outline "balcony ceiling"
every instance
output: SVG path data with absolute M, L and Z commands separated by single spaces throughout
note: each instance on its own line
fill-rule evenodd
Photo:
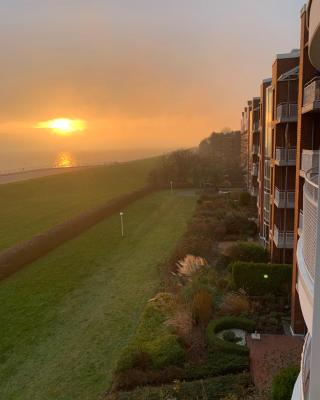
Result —
M 312 0 L 309 5 L 310 9 L 309 26 L 309 55 L 311 62 L 316 69 L 320 70 L 320 0 Z

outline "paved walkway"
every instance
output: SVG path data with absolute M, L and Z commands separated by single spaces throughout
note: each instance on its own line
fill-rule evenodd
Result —
M 68 173 L 85 169 L 90 167 L 83 166 L 85 167 L 80 167 L 58 168 L 51 168 L 35 170 L 16 172 L 17 173 L 0 174 L 0 185 L 9 183 L 14 182 L 28 180 L 46 176 L 55 175 L 64 173 Z
M 252 378 L 255 385 L 259 390 L 267 389 L 272 383 L 273 378 L 281 369 L 291 365 L 295 365 L 299 366 L 303 344 L 303 338 L 298 337 L 275 335 L 261 335 L 261 341 L 253 340 L 249 334 L 247 338 L 247 343 L 250 350 L 250 366 Z

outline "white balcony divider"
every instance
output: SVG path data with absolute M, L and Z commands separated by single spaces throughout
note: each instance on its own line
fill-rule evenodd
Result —
M 301 170 L 305 173 L 310 170 L 313 169 L 318 169 L 319 163 L 320 150 L 304 150 L 302 151 L 301 164 Z
M 293 248 L 294 236 L 294 232 L 292 231 L 280 231 L 276 225 L 274 225 L 273 234 L 273 238 L 275 245 L 279 248 L 285 248 L 289 249 Z
M 311 105 L 316 102 L 320 102 L 320 77 L 315 77 L 309 82 L 305 85 L 304 92 L 304 96 L 303 105 L 306 106 Z
M 297 103 L 291 103 L 285 102 L 287 103 L 282 103 L 278 105 L 277 110 L 276 117 L 278 122 L 293 122 L 297 121 L 298 110 Z
M 294 166 L 296 163 L 296 148 L 288 148 L 282 147 L 284 148 L 276 148 L 276 158 L 275 160 L 281 165 L 290 165 Z
M 275 187 L 274 201 L 278 208 L 294 208 L 295 200 L 295 193 L 294 191 L 282 190 L 278 189 L 280 188 Z

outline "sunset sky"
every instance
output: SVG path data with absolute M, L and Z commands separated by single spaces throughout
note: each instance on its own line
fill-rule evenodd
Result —
M 260 80 L 270 76 L 272 63 L 275 53 L 288 51 L 299 44 L 299 14 L 303 0 L 72 0 L 2 0 L 0 4 L 0 134 L 1 152 L 22 149 L 46 149 L 61 145 L 76 149 L 171 148 L 195 145 L 213 130 L 219 130 L 226 126 L 239 129 L 242 106 L 248 97 L 258 95 Z M 36 125 L 54 118 L 71 118 L 87 120 L 87 128 L 77 134 L 58 136 Z

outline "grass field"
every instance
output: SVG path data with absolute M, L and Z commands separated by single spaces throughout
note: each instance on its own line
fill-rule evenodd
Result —
M 168 257 L 185 228 L 187 220 L 195 206 L 196 196 L 186 192 L 159 192 L 151 195 L 129 206 L 125 213 L 126 238 L 120 238 L 119 215 L 114 216 L 95 226 L 85 233 L 55 250 L 42 259 L 0 283 L 0 398 L 7 400 L 95 400 L 109 387 L 113 366 L 121 350 L 135 330 L 141 313 L 148 299 L 153 295 L 159 284 L 159 264 Z
M 78 213 L 87 210 L 115 197 L 144 186 L 149 172 L 158 163 L 159 158 L 153 158 L 114 165 L 97 167 L 75 172 L 26 181 L 0 185 L 0 250 L 5 248 L 19 241 L 26 239 L 51 227 Z

